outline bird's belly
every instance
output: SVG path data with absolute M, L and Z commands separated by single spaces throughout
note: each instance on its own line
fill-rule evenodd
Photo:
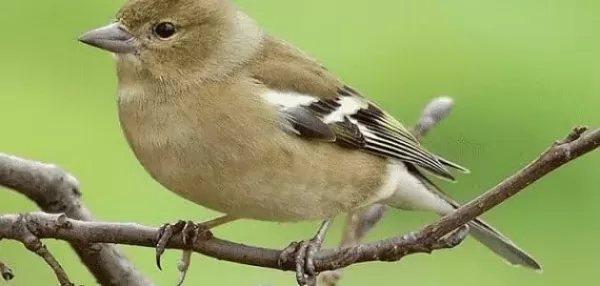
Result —
M 210 186 L 200 183 L 195 191 L 183 190 L 179 194 L 183 197 L 208 208 L 237 217 L 268 221 L 297 221 L 325 219 L 346 211 L 357 205 L 353 202 L 345 202 L 326 197 L 322 194 L 339 192 L 344 186 L 337 188 L 331 186 L 326 189 L 315 183 L 312 187 L 310 182 L 298 182 L 293 184 L 255 183 L 249 183 L 238 181 L 221 187 L 217 190 Z
M 384 174 L 377 171 L 368 173 L 358 167 L 351 170 L 333 171 L 328 156 L 318 156 L 312 157 L 289 155 L 293 152 L 285 148 L 272 148 L 268 151 L 249 146 L 228 147 L 224 144 L 206 145 L 200 144 L 193 148 L 175 148 L 167 144 L 149 148 L 138 148 L 136 153 L 142 164 L 155 179 L 170 190 L 186 199 L 213 210 L 237 217 L 269 221 L 296 221 L 324 219 L 363 206 L 370 201 L 379 189 L 377 177 Z M 357 159 L 359 164 L 364 155 L 351 153 L 347 156 L 347 160 Z M 205 146 L 207 150 L 197 150 L 198 146 Z M 147 158 L 151 158 L 160 162 L 150 162 Z M 322 151 L 317 146 L 316 151 Z

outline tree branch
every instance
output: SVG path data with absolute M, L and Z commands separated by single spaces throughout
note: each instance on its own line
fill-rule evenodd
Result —
M 91 213 L 82 203 L 80 197 L 79 184 L 75 177 L 65 172 L 55 165 L 28 160 L 0 153 L 0 185 L 12 189 L 34 201 L 43 211 L 50 213 L 63 213 L 70 218 L 78 220 L 93 220 Z M 141 273 L 134 266 L 115 245 L 79 243 L 71 240 L 70 244 L 84 264 L 92 274 L 100 285 L 129 286 L 150 286 L 155 284 Z
M 68 276 L 60 264 L 38 237 L 32 233 L 25 222 L 21 221 L 21 223 L 11 225 L 11 231 L 14 236 L 12 238 L 21 242 L 27 249 L 41 257 L 45 261 L 55 274 L 61 286 L 75 286 L 69 279 Z
M 453 213 L 415 233 L 378 242 L 345 246 L 334 249 L 320 251 L 315 257 L 314 262 L 317 271 L 333 270 L 357 263 L 380 260 L 385 261 L 395 261 L 409 254 L 426 252 L 456 246 L 466 234 L 465 228 L 461 226 L 516 194 L 524 188 L 561 166 L 597 148 L 600 144 L 600 129 L 584 134 L 585 128 L 576 128 L 566 139 L 555 143 L 537 159 L 516 174 L 505 180 L 480 197 L 463 206 Z M 39 239 L 51 238 L 65 240 L 77 245 L 85 245 L 91 243 L 111 243 L 155 247 L 158 228 L 135 224 L 80 221 L 43 213 L 32 213 L 21 215 L 0 215 L 0 237 L 19 240 L 19 236 L 15 231 L 19 225 L 26 224 L 27 229 Z M 281 251 L 277 250 L 248 246 L 215 238 L 211 238 L 203 241 L 196 241 L 191 250 L 215 258 L 250 265 L 293 271 L 296 267 L 292 259 L 288 259 L 289 263 L 277 264 Z M 168 244 L 167 248 L 187 249 L 180 235 L 175 235 Z M 3 177 L 4 170 L 0 170 L 0 181 Z M 448 236 L 448 234 L 459 227 L 459 229 Z
M 575 127 L 565 139 L 556 142 L 544 152 L 534 161 L 512 176 L 506 179 L 484 194 L 459 208 L 455 213 L 445 216 L 439 221 L 426 227 L 420 231 L 422 240 L 433 240 L 438 239 L 454 229 L 481 215 L 485 212 L 507 200 L 528 186 L 532 184 L 544 176 L 569 162 L 574 160 L 583 155 L 594 150 L 600 146 L 600 128 L 585 134 L 587 127 Z
M 39 239 L 54 239 L 82 243 L 105 243 L 131 245 L 155 248 L 159 228 L 130 223 L 95 222 L 74 220 L 63 215 L 51 214 L 40 212 L 33 213 L 0 215 L 0 237 L 19 241 L 23 239 L 21 234 L 14 230 L 25 228 L 31 231 Z M 316 255 L 315 266 L 318 271 L 329 270 L 359 262 L 376 261 L 395 261 L 409 254 L 425 252 L 453 247 L 459 244 L 466 233 L 462 230 L 452 234 L 446 239 L 437 241 L 417 242 L 417 232 L 377 243 L 367 244 L 322 251 Z M 223 240 L 214 237 L 203 241 L 196 241 L 192 247 L 193 251 L 218 259 L 243 264 L 283 270 L 294 271 L 296 266 L 293 259 L 288 259 L 283 265 L 278 265 L 278 259 L 281 254 L 280 250 L 249 246 Z M 168 249 L 188 249 L 180 234 L 173 236 L 167 245 Z

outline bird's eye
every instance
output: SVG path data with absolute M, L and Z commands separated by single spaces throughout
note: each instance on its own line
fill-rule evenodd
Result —
M 154 27 L 154 33 L 159 37 L 163 39 L 167 39 L 174 35 L 176 31 L 175 25 L 169 22 L 161 22 Z

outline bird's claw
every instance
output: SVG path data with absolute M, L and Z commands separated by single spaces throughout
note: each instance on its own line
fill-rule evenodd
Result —
M 305 285 L 313 285 L 316 281 L 316 277 L 318 274 L 315 268 L 313 257 L 321 248 L 322 241 L 314 238 L 307 241 L 293 242 L 281 252 L 278 262 L 280 268 L 289 261 L 289 257 L 293 256 L 296 268 L 296 278 L 298 285 L 302 286 Z
M 445 237 L 438 240 L 434 246 L 435 248 L 440 249 L 449 248 L 453 248 L 457 246 L 464 241 L 464 240 L 469 233 L 470 229 L 468 225 L 465 224 L 452 232 Z
M 195 241 L 199 236 L 199 234 L 208 231 L 208 229 L 203 227 L 202 224 L 196 224 L 190 221 L 188 221 L 183 227 L 182 231 L 181 231 L 183 243 L 187 246 L 193 245 Z
M 175 223 L 167 223 L 161 226 L 159 230 L 157 238 L 156 251 L 156 264 L 158 269 L 162 270 L 161 262 L 161 258 L 165 250 L 166 246 L 170 240 L 173 235 L 182 231 L 186 223 L 185 221 L 180 220 Z
M 185 221 L 181 220 L 174 223 L 165 223 L 159 230 L 156 247 L 156 264 L 159 269 L 162 270 L 161 263 L 161 258 L 167 245 L 172 237 L 177 234 L 181 234 L 184 244 L 191 247 L 197 239 L 209 239 L 212 235 L 207 227 L 200 223 L 195 223 L 191 221 Z M 184 251 L 184 256 L 180 263 L 179 269 L 183 269 L 182 272 L 187 271 L 190 259 L 185 257 L 190 255 Z
M 320 250 L 332 220 L 331 218 L 322 222 L 322 223 L 314 237 L 310 241 L 293 242 L 283 250 L 278 259 L 278 264 L 282 270 L 283 266 L 289 262 L 290 256 L 294 257 L 295 266 L 298 285 L 303 286 L 305 285 L 310 286 L 316 285 L 316 279 L 318 274 L 315 267 L 313 258 L 316 253 Z
M 283 250 L 279 256 L 277 263 L 279 268 L 283 270 L 284 265 L 290 260 L 289 258 L 295 254 L 299 243 L 295 241 L 293 241 L 285 248 Z
M 178 264 L 179 277 L 176 286 L 181 286 L 183 283 L 185 279 L 188 270 L 191 263 L 191 257 L 192 251 L 190 250 L 184 250 L 182 254 L 182 257 Z

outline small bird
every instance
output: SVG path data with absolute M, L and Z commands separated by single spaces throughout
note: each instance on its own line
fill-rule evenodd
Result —
M 325 220 L 324 228 L 335 215 L 378 203 L 405 210 L 421 210 L 443 215 L 451 214 L 460 205 L 431 183 L 425 172 L 449 180 L 455 180 L 449 169 L 468 172 L 465 168 L 426 150 L 412 133 L 383 109 L 337 77 L 304 52 L 265 31 L 230 0 L 129 0 L 118 13 L 115 22 L 82 35 L 79 41 L 115 54 L 118 79 L 118 116 L 127 141 L 140 163 L 153 178 L 169 190 L 194 203 L 225 214 L 219 218 L 195 226 L 203 230 L 241 219 L 281 222 Z M 480 219 L 468 223 L 472 236 L 512 264 L 540 270 L 540 265 L 514 243 Z M 311 275 L 310 257 L 298 250 L 298 263 L 307 262 L 299 268 L 298 278 L 301 283 L 305 272 Z M 173 234 L 174 224 L 163 227 L 163 234 Z

